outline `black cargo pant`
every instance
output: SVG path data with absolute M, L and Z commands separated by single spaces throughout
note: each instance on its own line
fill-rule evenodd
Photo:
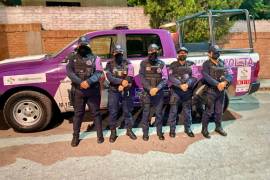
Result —
M 142 124 L 143 134 L 148 135 L 149 129 L 149 121 L 151 117 L 150 116 L 150 112 L 151 108 L 154 108 L 155 112 L 155 116 L 156 118 L 155 123 L 157 131 L 157 134 L 160 135 L 162 134 L 163 116 L 163 111 L 164 98 L 164 94 L 163 90 L 160 90 L 157 94 L 156 96 L 151 96 L 146 92 L 144 92 L 144 95 L 142 100 L 143 104 Z
M 87 104 L 93 117 L 94 117 L 94 123 L 96 128 L 97 134 L 98 137 L 102 137 L 102 120 L 100 112 L 100 101 L 101 99 L 100 92 L 99 88 L 96 88 L 88 90 L 81 90 L 76 88 L 75 90 L 74 97 L 74 109 L 73 128 L 74 134 L 75 136 L 79 136 L 81 125 L 84 117 L 86 104 Z
M 202 125 L 203 129 L 207 129 L 210 117 L 213 115 L 214 115 L 216 127 L 221 127 L 222 118 L 223 110 L 225 95 L 225 91 L 219 91 L 215 88 L 208 88 L 207 93 L 207 100 L 206 109 L 203 114 L 202 119 Z
M 191 126 L 192 122 L 191 110 L 192 108 L 192 92 L 191 90 L 187 90 L 190 92 L 183 92 L 182 94 L 174 90 L 171 90 L 170 105 L 170 109 L 168 121 L 170 128 L 171 131 L 175 131 L 176 127 L 176 119 L 178 114 L 178 107 L 180 103 L 182 106 L 182 113 L 184 120 L 184 126 L 185 130 L 189 130 Z
M 109 110 L 110 116 L 109 121 L 110 129 L 115 129 L 117 126 L 117 120 L 119 109 L 120 104 L 121 104 L 123 112 L 124 119 L 126 128 L 132 128 L 134 120 L 131 112 L 133 109 L 133 100 L 130 94 L 131 94 L 130 90 L 126 91 L 125 91 L 122 93 L 117 91 L 111 90 L 109 90 L 109 94 L 108 98 L 109 104 Z

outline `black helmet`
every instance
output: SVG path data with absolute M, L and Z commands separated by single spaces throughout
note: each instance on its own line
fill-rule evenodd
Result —
M 179 53 L 181 51 L 185 51 L 187 54 L 189 52 L 187 48 L 183 46 L 177 49 L 177 53 Z
M 88 45 L 89 44 L 88 40 L 85 36 L 81 36 L 78 41 L 78 45 L 80 46 L 81 45 Z
M 124 49 L 120 46 L 122 45 L 117 45 L 119 44 L 115 45 L 114 49 L 113 50 L 113 54 L 115 54 L 122 53 L 123 55 L 124 51 Z
M 152 43 L 154 44 L 150 44 L 148 48 L 148 52 L 150 51 L 154 51 L 152 50 L 157 51 L 159 50 L 159 48 L 156 44 Z
M 217 53 L 221 51 L 219 47 L 217 46 L 219 45 L 214 45 L 210 46 L 208 52 L 211 53 L 209 52 Z

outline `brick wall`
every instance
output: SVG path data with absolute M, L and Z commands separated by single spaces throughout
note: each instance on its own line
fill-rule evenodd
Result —
M 128 24 L 130 28 L 135 29 L 145 28 L 149 28 L 149 17 L 143 14 L 143 8 L 139 7 L 47 7 L 38 6 L 34 7 L 0 7 L 0 24 L 18 24 L 41 23 L 43 29 L 48 30 L 84 30 L 93 29 L 95 30 L 110 29 L 116 24 Z
M 260 57 L 260 72 L 259 74 L 260 78 L 265 78 L 263 79 L 270 78 L 270 50 L 269 52 L 270 46 L 270 32 L 257 32 L 257 38 L 254 44 L 253 43 L 255 51 L 255 52 L 259 53 Z M 246 32 L 243 32 L 239 33 L 230 33 L 230 35 L 225 39 L 227 39 L 226 43 L 222 45 L 223 47 L 228 48 L 245 48 L 249 47 L 248 44 L 248 35 Z
M 40 32 L 41 28 L 40 24 L 18 24 L 14 25 L 0 25 L 0 59 L 4 59 L 6 58 L 22 56 L 30 54 L 29 51 L 27 44 L 26 44 L 29 32 Z
M 41 32 L 43 51 L 45 53 L 53 53 L 57 52 L 63 48 L 68 44 L 74 40 L 76 38 L 90 31 L 84 30 L 52 30 L 50 31 L 43 31 Z
M 64 0 L 64 2 L 80 2 L 80 4 L 82 7 L 85 6 L 127 6 L 127 0 Z M 61 2 L 61 0 L 33 0 L 21 0 L 23 6 L 46 6 L 46 2 L 55 1 Z
M 255 21 L 256 31 L 259 32 L 270 32 L 270 20 L 257 20 Z M 246 21 L 242 20 L 238 20 L 240 21 L 236 21 L 234 25 L 230 28 L 230 32 L 247 32 L 247 26 Z M 251 26 L 253 32 L 253 23 L 251 20 Z

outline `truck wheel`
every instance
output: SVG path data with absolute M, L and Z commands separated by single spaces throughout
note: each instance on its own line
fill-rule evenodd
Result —
M 13 94 L 11 97 L 9 97 L 5 103 L 3 111 L 4 115 L 4 118 L 7 123 L 11 127 L 16 131 L 21 132 L 28 132 L 39 131 L 45 128 L 49 123 L 51 119 L 52 115 L 52 103 L 50 99 L 45 95 L 38 92 L 32 91 L 24 91 Z

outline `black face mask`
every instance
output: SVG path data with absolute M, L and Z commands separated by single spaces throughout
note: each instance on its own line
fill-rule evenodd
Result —
M 123 54 L 119 53 L 115 55 L 115 61 L 117 64 L 121 64 L 123 60 Z
M 82 46 L 79 46 L 78 50 L 78 54 L 82 57 L 88 57 L 86 56 L 92 53 L 91 49 L 87 46 L 85 45 L 84 45 L 80 45 Z
M 149 53 L 148 59 L 149 59 L 151 64 L 155 64 L 157 61 L 157 55 L 158 57 L 157 52 L 155 52 L 150 54 Z
M 185 61 L 187 57 L 186 55 L 182 55 L 178 57 L 178 60 L 181 61 Z
M 213 52 L 211 58 L 216 59 L 218 59 L 220 56 L 220 52 L 215 52 L 214 54 Z

